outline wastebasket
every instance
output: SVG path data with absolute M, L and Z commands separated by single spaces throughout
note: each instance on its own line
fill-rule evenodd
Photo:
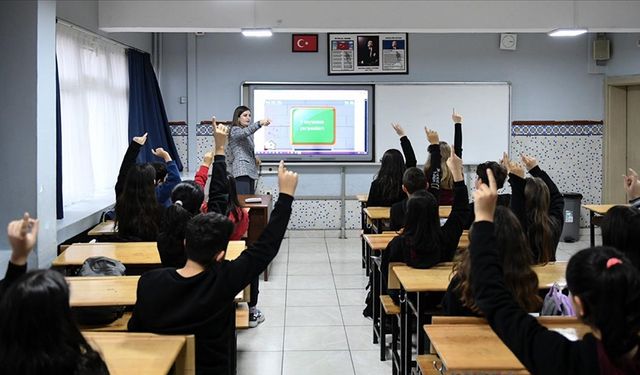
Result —
M 581 193 L 569 192 L 567 193 L 563 193 L 564 203 L 564 223 L 562 232 L 560 238 L 563 242 L 575 242 L 579 240 L 580 230 L 581 201 L 583 197 Z

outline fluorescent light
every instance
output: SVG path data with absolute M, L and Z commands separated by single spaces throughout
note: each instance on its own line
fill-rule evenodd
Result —
M 555 29 L 548 33 L 549 36 L 556 37 L 571 37 L 581 35 L 587 33 L 587 29 L 577 29 L 573 28 L 575 29 Z
M 272 35 L 272 30 L 269 28 L 248 28 L 246 29 L 242 29 L 241 31 L 244 36 L 251 37 L 271 37 Z

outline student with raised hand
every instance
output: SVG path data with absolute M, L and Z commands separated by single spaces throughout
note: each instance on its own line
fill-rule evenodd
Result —
M 392 123 L 392 127 L 400 138 L 401 144 L 406 160 L 404 158 L 402 153 L 396 149 L 390 149 L 385 152 L 380 160 L 381 164 L 380 168 L 370 186 L 367 202 L 367 207 L 389 207 L 398 202 L 402 201 L 406 196 L 402 189 L 402 180 L 404 172 L 407 168 L 415 167 L 417 163 L 413 149 L 409 140 L 400 124 L 396 123 Z
M 434 144 L 429 139 L 430 145 L 428 151 L 428 158 L 424 166 L 424 172 L 427 177 L 433 175 L 432 169 L 439 169 L 438 177 L 440 182 L 437 187 L 439 191 L 438 202 L 441 205 L 451 205 L 454 199 L 453 192 L 454 194 L 453 180 L 451 172 L 448 168 L 446 163 L 451 154 L 451 146 L 447 143 L 438 139 L 439 151 L 439 159 L 433 154 Z M 462 116 L 453 109 L 452 120 L 454 123 L 454 153 L 460 158 L 462 158 Z M 430 180 L 429 184 L 434 184 Z M 425 131 L 428 129 L 425 126 Z
M 400 236 L 394 238 L 382 253 L 381 273 L 383 289 L 386 285 L 389 262 L 403 262 L 412 267 L 419 268 L 429 268 L 441 262 L 451 261 L 454 256 L 458 243 L 463 231 L 463 227 L 469 213 L 468 194 L 462 171 L 462 160 L 454 154 L 449 159 L 447 163 L 453 175 L 455 192 L 453 205 L 451 213 L 443 226 L 440 226 L 439 212 L 437 198 L 432 194 L 417 195 L 408 199 L 404 230 Z
M 279 195 L 268 224 L 258 240 L 233 261 L 224 260 L 225 252 L 234 225 L 226 216 L 213 212 L 197 215 L 187 225 L 185 236 L 185 246 L 187 254 L 187 264 L 181 269 L 164 268 L 149 271 L 142 275 L 138 283 L 137 300 L 128 328 L 132 331 L 143 331 L 164 334 L 196 334 L 196 374 L 225 374 L 229 372 L 230 364 L 229 352 L 234 333 L 232 329 L 235 316 L 233 298 L 262 272 L 277 254 L 288 224 L 291 212 L 291 206 L 298 179 L 298 175 L 287 170 L 281 161 L 278 169 Z
M 37 270 L 26 273 L 27 258 L 35 245 L 38 231 L 38 221 L 31 218 L 26 212 L 23 219 L 12 221 L 7 228 L 9 242 L 12 248 L 12 252 L 5 279 L 0 282 L 0 374 L 71 374 L 84 375 L 109 373 L 105 364 L 98 353 L 88 344 L 76 326 L 69 305 L 69 289 L 64 277 L 58 272 L 50 270 Z
M 613 247 L 622 252 L 628 257 L 636 268 L 640 271 L 640 209 L 633 206 L 621 206 L 613 206 L 606 214 L 603 219 L 601 225 L 603 245 Z
M 503 156 L 503 161 L 509 171 L 509 180 L 512 190 L 510 206 L 512 210 L 520 220 L 529 241 L 534 263 L 541 264 L 556 260 L 556 251 L 560 238 L 564 221 L 563 214 L 564 200 L 556 185 L 547 174 L 539 166 L 535 158 L 522 154 L 520 158 L 533 178 L 525 178 L 525 173 L 523 169 L 517 162 L 511 161 L 505 152 Z
M 566 273 L 567 285 L 579 318 L 591 328 L 592 332 L 585 335 L 581 340 L 571 341 L 559 333 L 546 328 L 519 306 L 505 285 L 503 270 L 498 254 L 493 221 L 497 197 L 496 183 L 491 171 L 487 170 L 489 185 L 481 185 L 474 194 L 476 220 L 471 234 L 469 251 L 471 259 L 472 289 L 475 302 L 496 334 L 532 374 L 573 374 L 577 375 L 614 374 L 628 375 L 640 373 L 640 275 L 623 254 L 609 247 L 596 247 L 583 250 L 575 254 L 568 263 Z
M 417 191 L 426 189 L 427 185 L 426 179 L 422 170 L 415 167 L 411 167 L 406 170 L 403 176 L 402 186 L 403 192 L 408 196 L 405 199 L 392 205 L 390 211 L 390 229 L 393 231 L 397 231 L 404 227 L 405 223 L 406 209 L 407 199 L 411 198 Z
M 542 300 L 538 293 L 538 278 L 532 267 L 531 253 L 526 236 L 518 219 L 508 207 L 497 206 L 494 218 L 495 222 L 494 231 L 496 239 L 498 253 L 504 272 L 505 285 L 521 308 L 529 312 L 539 312 L 542 305 Z M 446 315 L 455 316 L 480 316 L 481 312 L 474 300 L 471 285 L 472 280 L 470 251 L 461 251 L 454 261 L 453 271 L 451 280 L 442 302 L 443 311 Z M 486 176 L 483 181 L 488 181 L 485 168 L 482 173 Z M 481 185 L 475 185 L 477 189 Z
M 640 184 L 639 177 L 637 172 L 630 168 L 628 170 L 628 175 L 623 175 L 624 181 L 624 185 L 628 200 L 631 205 L 635 207 L 640 208 Z
M 491 169 L 493 173 L 499 190 L 503 188 L 505 182 L 508 174 L 507 169 L 504 165 L 494 161 L 486 161 L 486 162 L 479 164 L 476 169 L 475 189 L 476 189 L 482 184 L 488 182 L 486 173 L 486 169 Z M 507 193 L 502 193 L 498 195 L 498 206 L 510 207 L 511 194 Z M 470 205 L 470 214 L 467 222 L 465 225 L 465 229 L 469 229 L 473 223 L 475 219 L 473 201 Z

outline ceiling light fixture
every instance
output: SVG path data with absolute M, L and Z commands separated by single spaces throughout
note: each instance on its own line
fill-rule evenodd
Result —
M 243 28 L 241 31 L 244 36 L 249 37 L 271 37 L 273 34 L 271 29 L 269 28 Z
M 572 37 L 584 34 L 588 32 L 588 30 L 583 28 L 559 28 L 561 29 L 556 29 L 549 32 L 548 35 L 554 37 Z

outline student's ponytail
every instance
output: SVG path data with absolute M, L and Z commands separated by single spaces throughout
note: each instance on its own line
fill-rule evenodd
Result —
M 536 257 L 533 261 L 537 264 L 546 264 L 554 258 L 555 250 L 555 246 L 553 238 L 554 224 L 548 213 L 550 202 L 550 193 L 548 187 L 542 179 L 536 177 L 526 179 L 524 194 L 528 225 L 527 230 L 527 236 L 531 249 Z
M 639 344 L 640 322 L 640 276 L 635 268 L 624 254 L 610 247 L 598 247 L 580 251 L 571 258 L 567 267 L 566 277 L 569 289 L 573 295 L 579 297 L 582 303 L 584 314 L 581 318 L 587 324 L 598 329 L 601 335 L 601 340 L 608 357 L 615 363 L 622 361 L 623 356 Z
M 186 223 L 195 215 L 199 213 L 199 209 L 204 198 L 203 189 L 192 180 L 180 182 L 173 190 L 171 195 L 172 205 L 166 208 L 161 222 L 161 226 L 160 230 L 163 241 L 167 241 L 170 246 L 182 248 L 184 238 Z

